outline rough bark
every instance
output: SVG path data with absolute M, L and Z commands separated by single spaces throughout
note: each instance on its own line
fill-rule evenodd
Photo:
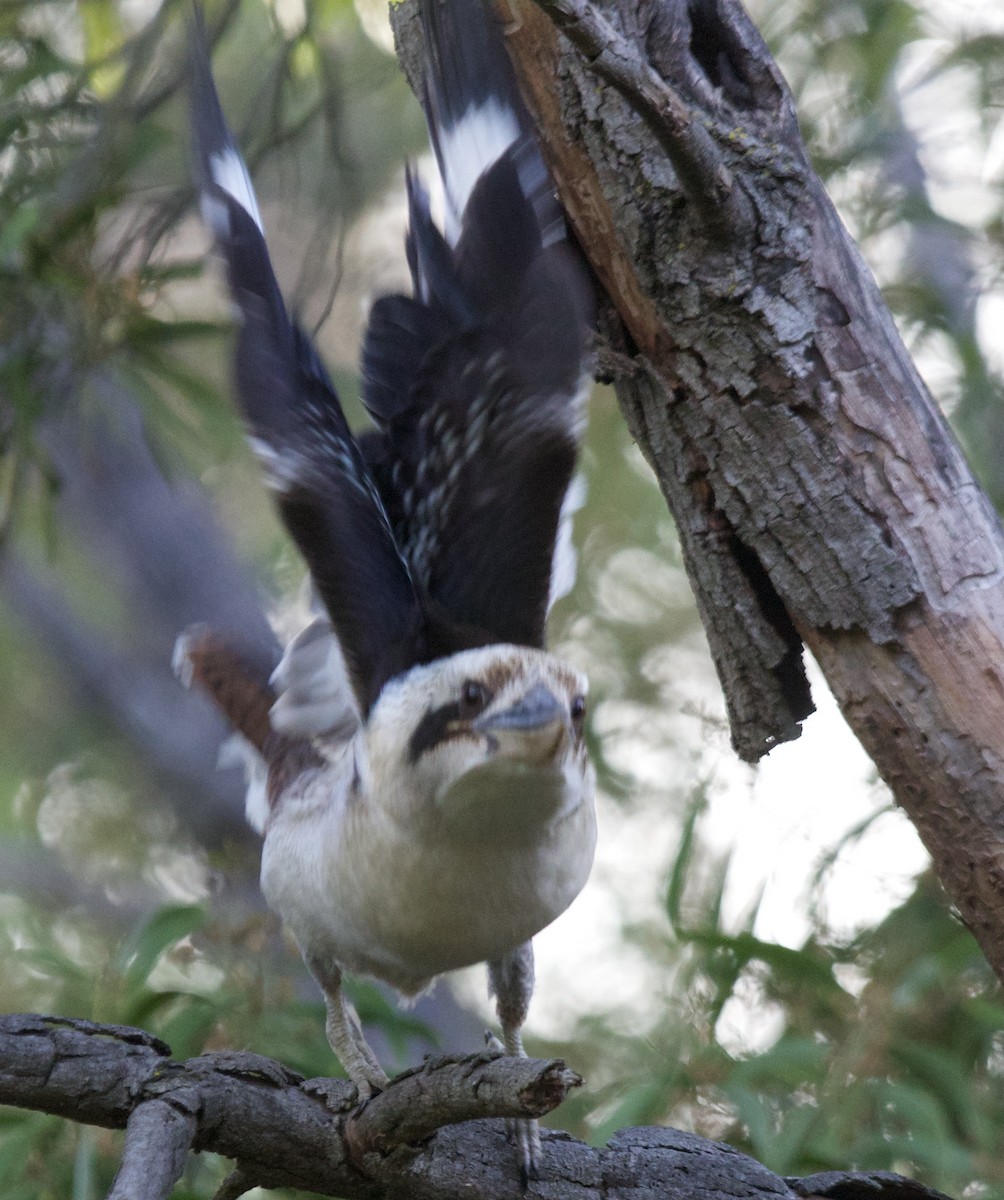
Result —
M 529 1193 L 567 1200 L 614 1200 L 619 1196 L 720 1200 L 820 1196 L 893 1200 L 946 1200 L 918 1183 L 890 1173 L 833 1172 L 808 1179 L 783 1179 L 730 1147 L 675 1130 L 658 1128 L 624 1130 L 601 1150 L 552 1131 L 544 1131 L 543 1177 L 523 1191 L 515 1148 L 506 1139 L 503 1121 L 470 1118 L 539 1116 L 556 1106 L 579 1079 L 559 1061 L 508 1058 L 486 1053 L 458 1061 L 439 1059 L 402 1076 L 360 1110 L 352 1084 L 337 1080 L 306 1080 L 274 1061 L 253 1054 L 218 1053 L 183 1062 L 171 1061 L 169 1047 L 140 1030 L 37 1015 L 0 1016 L 0 1102 L 127 1131 L 122 1164 L 110 1197 L 153 1200 L 168 1196 L 190 1149 L 213 1151 L 238 1162 L 217 1197 L 237 1197 L 254 1187 L 293 1187 L 352 1200 L 405 1196 L 417 1200 L 465 1200 L 473 1195 L 520 1200 Z
M 608 301 L 603 327 L 623 412 L 655 471 L 679 529 L 685 559 L 726 698 L 735 749 L 751 762 L 792 736 L 811 707 L 800 654 L 803 643 L 816 656 L 850 724 L 931 851 L 940 879 L 999 976 L 1004 978 L 1004 922 L 1000 918 L 1004 855 L 1004 767 L 999 748 L 1004 719 L 1004 541 L 999 521 L 911 361 L 872 278 L 807 160 L 789 91 L 738 0 L 538 0 L 510 0 L 509 45 L 541 127 L 566 209 Z M 407 2 L 394 10 L 405 67 L 415 75 L 422 57 L 413 7 Z

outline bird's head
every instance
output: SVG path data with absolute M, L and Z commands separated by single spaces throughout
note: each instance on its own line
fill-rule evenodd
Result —
M 512 645 L 495 645 L 461 652 L 414 669 L 387 684 L 370 714 L 366 732 L 375 793 L 385 797 L 388 808 L 402 819 L 442 828 L 444 824 L 460 837 L 518 840 L 538 838 L 543 830 L 592 800 L 593 778 L 583 739 L 587 684 L 584 676 L 562 661 L 541 650 Z

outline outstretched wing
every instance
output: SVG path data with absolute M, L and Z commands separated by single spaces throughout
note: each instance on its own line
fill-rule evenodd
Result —
M 366 713 L 387 679 L 410 666 L 420 654 L 420 610 L 408 567 L 397 548 L 384 507 L 368 467 L 348 427 L 334 389 L 308 338 L 289 318 L 268 257 L 260 216 L 246 169 L 223 119 L 200 29 L 191 37 L 191 90 L 196 168 L 203 214 L 225 263 L 228 281 L 241 318 L 235 358 L 237 392 L 252 446 L 261 462 L 287 528 L 304 557 L 341 643 L 353 689 L 362 711 Z
M 591 309 L 589 283 L 580 261 L 568 244 L 563 219 L 498 29 L 482 0 L 421 0 L 428 64 L 425 107 L 447 197 L 446 234 L 436 230 L 423 188 L 410 176 L 408 253 L 415 295 L 384 297 L 373 306 L 363 354 L 364 400 L 384 433 L 383 468 L 377 453 L 373 463 L 401 546 L 418 581 L 455 622 L 481 630 L 486 639 L 542 646 L 562 505 L 571 482 L 583 419 Z

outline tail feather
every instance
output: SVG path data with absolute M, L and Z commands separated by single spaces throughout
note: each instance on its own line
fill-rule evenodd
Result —
M 174 669 L 186 686 L 196 685 L 210 697 L 235 731 L 239 732 L 262 756 L 267 758 L 266 750 L 274 751 L 275 735 L 270 722 L 270 710 L 277 697 L 269 683 L 268 675 L 253 666 L 245 655 L 218 635 L 203 627 L 197 627 L 180 636 L 175 646 Z
M 270 712 L 277 698 L 265 670 L 255 666 L 250 658 L 238 648 L 204 627 L 196 627 L 183 634 L 176 643 L 173 664 L 176 673 L 186 686 L 197 685 L 211 698 L 239 736 L 236 759 L 245 766 L 248 776 L 246 814 L 250 824 L 260 832 L 264 831 L 269 815 L 287 787 L 306 771 L 323 766 L 324 760 L 308 737 L 283 735 L 273 728 Z M 220 762 L 234 761 L 233 748 L 224 746 Z

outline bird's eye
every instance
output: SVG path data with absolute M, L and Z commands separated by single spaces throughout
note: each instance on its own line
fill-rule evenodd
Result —
M 586 711 L 586 701 L 584 696 L 580 694 L 575 696 L 572 700 L 570 706 L 570 714 L 574 727 L 580 731 L 583 725 Z
M 481 714 L 489 702 L 490 695 L 487 689 L 480 683 L 474 680 L 466 680 L 461 688 L 459 706 L 459 715 L 461 719 L 470 720 Z

